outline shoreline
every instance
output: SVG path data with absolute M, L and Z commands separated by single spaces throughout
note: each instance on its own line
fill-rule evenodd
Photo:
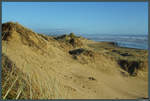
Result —
M 130 48 L 141 49 L 148 50 L 148 39 L 145 38 L 147 37 L 140 37 L 141 35 L 140 36 L 136 38 L 137 37 L 133 38 L 131 37 L 131 39 L 132 40 L 128 40 L 130 39 L 130 37 L 128 36 L 132 36 L 133 35 L 120 35 L 118 36 L 120 37 L 116 37 L 116 39 L 115 38 L 115 36 L 109 35 L 100 36 L 96 35 L 99 36 L 97 38 L 92 36 L 93 35 L 89 36 L 83 35 L 84 37 L 90 40 L 92 40 L 98 42 L 116 42 L 114 43 L 118 44 L 118 46 Z M 127 37 L 128 37 L 129 37 L 128 39 Z M 119 38 L 118 40 L 117 38 Z M 136 40 L 138 41 L 135 41 Z
M 126 44 L 125 45 L 119 45 L 121 42 L 114 42 L 114 41 L 96 41 L 96 42 L 108 42 L 108 43 L 111 42 L 114 43 L 117 46 L 121 48 L 139 49 L 138 50 L 148 50 L 147 48 L 131 47 Z M 94 39 L 93 41 L 95 41 Z M 92 40 L 92 39 L 91 39 Z M 123 42 L 122 43 L 123 43 Z

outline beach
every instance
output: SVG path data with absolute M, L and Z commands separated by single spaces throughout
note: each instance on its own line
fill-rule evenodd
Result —
M 83 36 L 77 36 L 74 32 L 67 35 L 55 36 L 50 36 L 34 32 L 18 23 L 11 22 L 7 22 L 2 25 L 2 85 L 2 98 L 5 99 L 70 99 L 131 99 L 148 98 L 148 49 L 129 48 L 121 46 L 121 47 L 115 42 L 101 42 L 87 39 Z

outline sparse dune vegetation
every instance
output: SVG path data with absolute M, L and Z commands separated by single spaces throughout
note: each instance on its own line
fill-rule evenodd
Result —
M 2 23 L 2 99 L 129 99 L 148 98 L 148 52 L 147 50 L 127 48 L 117 46 L 115 42 L 97 42 L 81 37 L 77 36 L 73 33 L 68 34 L 59 36 L 49 36 L 41 34 L 36 33 L 18 23 L 12 22 Z

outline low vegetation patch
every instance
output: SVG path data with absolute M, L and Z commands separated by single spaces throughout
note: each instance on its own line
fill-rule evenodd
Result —
M 97 54 L 91 50 L 88 50 L 83 48 L 79 48 L 79 49 L 70 50 L 69 52 L 70 56 L 71 54 L 72 56 L 75 60 L 77 60 L 81 63 L 86 64 L 90 62 L 94 62 L 96 57 L 97 57 Z
M 69 53 L 69 54 L 74 55 L 81 55 L 82 54 L 86 56 L 93 57 L 94 57 L 94 52 L 90 50 L 87 50 L 83 48 L 79 48 L 79 49 L 70 50 Z
M 73 33 L 68 34 L 70 35 L 63 35 L 53 38 L 55 39 L 62 42 L 68 43 L 74 47 L 81 47 L 83 44 L 80 39 L 81 38 L 74 35 L 76 34 Z
M 119 60 L 118 63 L 121 67 L 123 69 L 128 72 L 131 76 L 136 76 L 138 72 L 138 70 L 143 70 L 141 69 L 145 68 L 144 63 L 145 62 L 141 61 L 136 60 L 138 61 L 132 60 L 134 61 L 124 60 Z

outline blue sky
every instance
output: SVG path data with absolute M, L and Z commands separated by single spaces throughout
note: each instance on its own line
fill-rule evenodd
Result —
M 37 32 L 44 33 L 50 33 L 57 32 L 66 33 L 73 32 L 79 34 L 147 34 L 148 32 L 148 3 L 146 2 L 3 2 L 2 5 L 2 22 L 12 21 L 17 22 Z

